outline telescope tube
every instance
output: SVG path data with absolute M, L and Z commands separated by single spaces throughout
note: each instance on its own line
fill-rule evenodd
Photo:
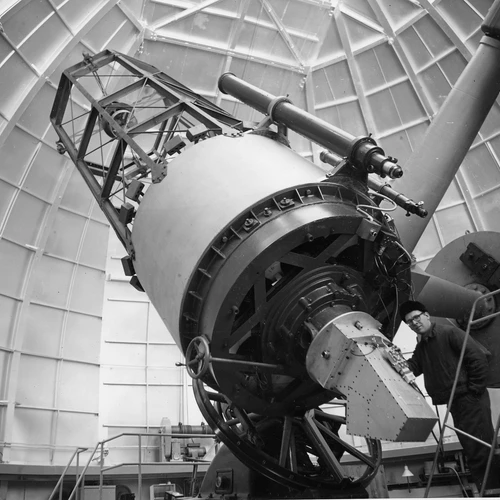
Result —
M 375 172 L 382 176 L 388 176 L 392 178 L 400 178 L 403 174 L 401 167 L 395 163 L 395 159 L 387 156 L 371 137 L 356 137 L 318 118 L 295 106 L 285 97 L 276 97 L 238 78 L 233 73 L 225 73 L 219 79 L 218 86 L 223 93 L 228 94 L 260 112 L 267 115 L 276 123 L 287 127 L 309 139 L 344 157 L 348 157 L 351 163 L 358 168 L 363 168 L 368 172 Z

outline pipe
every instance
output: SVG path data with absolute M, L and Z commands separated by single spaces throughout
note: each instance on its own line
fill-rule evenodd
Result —
M 368 172 L 375 172 L 382 176 L 386 175 L 392 178 L 400 178 L 403 172 L 400 166 L 395 163 L 395 159 L 387 156 L 371 137 L 356 137 L 318 118 L 295 106 L 285 97 L 276 97 L 238 78 L 233 73 L 225 73 L 219 79 L 218 87 L 221 91 L 238 99 L 242 102 L 262 113 L 269 116 L 276 124 L 285 126 L 343 157 L 347 157 L 356 168 L 361 168 Z
M 414 292 L 415 298 L 428 306 L 430 316 L 446 318 L 462 319 L 464 313 L 469 313 L 475 301 L 483 296 L 480 292 L 466 288 L 441 278 L 430 275 L 416 266 L 412 270 L 412 281 L 415 289 Z M 480 316 L 486 305 L 485 301 L 480 301 L 477 310 Z
M 404 166 L 405 178 L 394 182 L 393 187 L 398 191 L 411 193 L 413 199 L 424 200 L 427 210 L 433 214 L 446 192 L 498 95 L 500 90 L 500 41 L 484 35 L 476 52 L 454 85 L 438 113 L 428 128 L 421 144 L 413 153 Z M 394 216 L 403 244 L 411 252 L 415 247 L 430 220 L 413 218 L 409 220 L 398 210 Z M 496 20 L 497 28 L 483 25 L 484 33 L 497 32 L 500 21 L 500 1 L 497 0 L 486 18 Z

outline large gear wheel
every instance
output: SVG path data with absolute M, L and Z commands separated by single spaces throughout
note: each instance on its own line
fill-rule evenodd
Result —
M 309 488 L 338 489 L 365 487 L 373 478 L 381 462 L 382 454 L 380 441 L 366 438 L 367 448 L 365 452 L 344 441 L 339 435 L 339 430 L 346 421 L 345 416 L 339 415 L 322 408 L 317 408 L 280 417 L 272 417 L 249 413 L 233 404 L 221 393 L 207 390 L 201 379 L 194 379 L 193 386 L 196 400 L 209 425 L 216 430 L 218 436 L 237 458 L 253 470 L 285 486 L 301 490 Z M 351 477 L 339 460 L 346 452 L 361 462 L 365 469 L 359 477 Z M 335 402 L 342 408 L 346 402 L 340 400 Z

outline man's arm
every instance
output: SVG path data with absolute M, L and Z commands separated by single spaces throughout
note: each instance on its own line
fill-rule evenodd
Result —
M 469 337 L 467 341 L 463 362 L 463 366 L 468 378 L 468 385 L 469 391 L 475 395 L 479 396 L 486 390 L 486 381 L 488 373 L 488 362 L 487 357 L 476 341 Z M 455 351 L 459 356 L 461 351 L 465 337 L 465 332 L 457 328 L 453 328 L 450 333 L 450 344 Z
M 422 374 L 422 370 L 418 355 L 419 354 L 414 351 L 414 352 L 411 358 L 407 361 L 410 369 L 416 377 Z

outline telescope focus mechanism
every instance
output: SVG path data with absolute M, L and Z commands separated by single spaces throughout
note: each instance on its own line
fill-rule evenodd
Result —
M 372 138 L 356 138 L 296 108 L 286 99 L 276 98 L 228 74 L 221 77 L 220 88 L 265 113 L 268 128 L 255 130 L 152 66 L 117 52 L 105 51 L 63 72 L 50 118 L 61 140 L 61 153 L 68 152 L 128 252 L 122 263 L 135 288 L 145 291 L 186 359 L 186 368 L 192 377 L 196 400 L 205 418 L 233 455 L 248 467 L 291 493 L 320 488 L 327 497 L 335 491 L 357 494 L 374 478 L 381 458 L 380 439 L 425 441 L 437 419 L 406 375 L 405 361 L 391 342 L 399 325 L 398 305 L 412 296 L 411 257 L 402 246 L 393 223 L 367 186 L 370 171 L 394 178 L 403 173 L 393 158 L 386 156 Z M 348 159 L 353 166 L 327 178 L 324 171 L 291 150 L 283 134 L 288 127 Z M 364 470 L 354 478 L 343 463 L 347 455 L 360 462 Z M 73 115 L 70 102 L 86 98 L 90 111 Z M 99 84 L 101 74 L 112 75 L 106 88 L 85 77 L 91 73 Z M 346 432 L 364 439 L 364 444 L 356 446 Z
M 415 202 L 392 188 L 390 184 L 386 183 L 379 179 L 373 176 L 367 176 L 367 184 L 369 188 L 387 198 L 407 211 L 406 215 L 415 214 L 423 218 L 429 214 L 423 207 L 424 201 Z M 320 160 L 335 167 L 325 175 L 329 178 L 340 174 L 349 164 L 348 160 L 328 151 L 322 151 L 320 154 Z
M 393 179 L 402 177 L 403 173 L 402 169 L 397 163 L 397 159 L 387 156 L 371 136 L 356 137 L 312 115 L 293 105 L 287 97 L 276 97 L 238 78 L 233 73 L 225 73 L 219 79 L 219 90 L 234 97 L 253 108 L 268 116 L 269 120 L 278 125 L 287 127 L 343 157 L 347 158 L 355 170 L 350 175 L 359 175 L 365 178 L 368 173 L 375 173 L 383 177 L 388 176 Z

